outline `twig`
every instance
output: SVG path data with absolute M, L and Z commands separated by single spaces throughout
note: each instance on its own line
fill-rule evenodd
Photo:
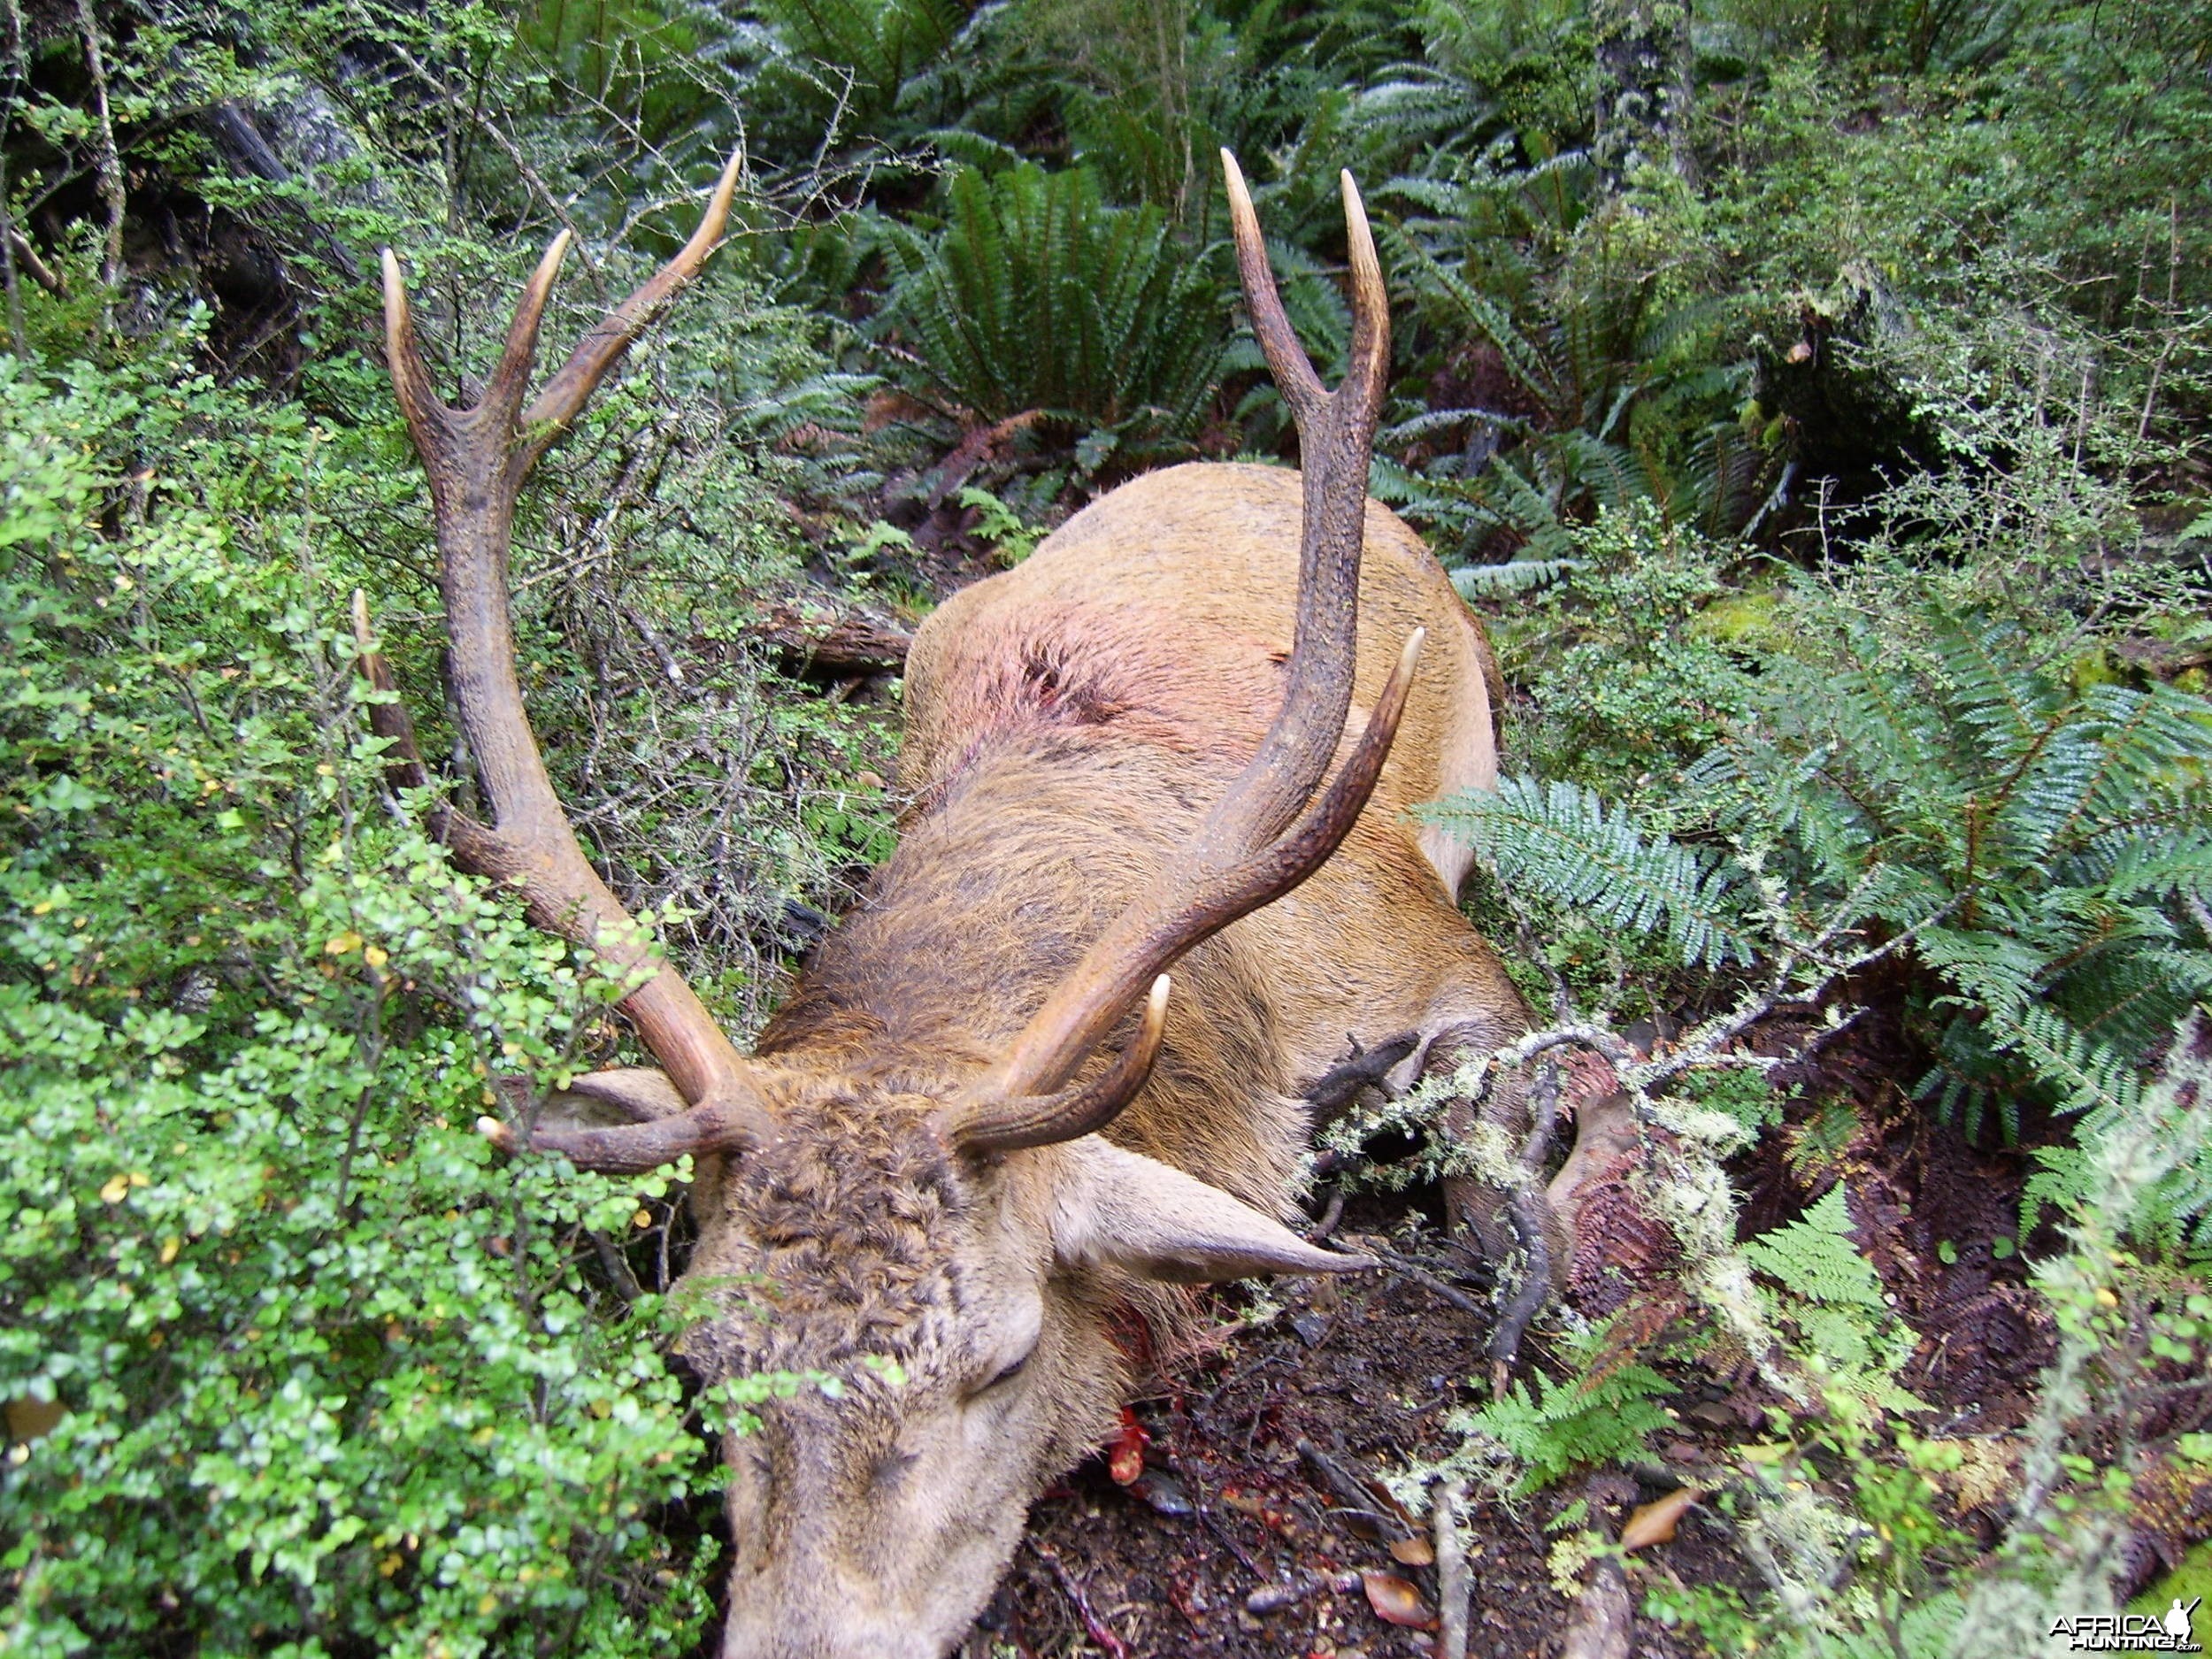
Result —
M 503 153 L 526 186 L 541 201 L 547 210 L 569 234 L 585 277 L 603 301 L 606 293 L 603 277 L 597 261 L 592 257 L 587 237 L 570 215 L 566 205 L 534 168 L 515 142 L 473 102 L 466 111 L 472 127 L 485 135 Z M 385 45 L 404 66 L 432 86 L 438 83 L 426 66 L 403 47 L 386 41 Z
M 1363 1509 L 1371 1508 L 1374 1501 L 1372 1494 L 1365 1489 L 1363 1483 L 1338 1460 L 1310 1440 L 1302 1438 L 1295 1444 L 1294 1449 L 1302 1462 L 1340 1502 Z
M 1307 1235 L 1308 1242 L 1320 1243 L 1328 1240 L 1340 1223 L 1345 1207 L 1345 1196 L 1342 1186 L 1333 1186 L 1322 1216 Z
M 1333 1574 L 1306 1574 L 1289 1580 L 1264 1586 L 1248 1594 L 1244 1602 L 1246 1611 L 1259 1617 L 1279 1611 L 1325 1590 L 1346 1594 L 1361 1587 L 1361 1575 L 1354 1571 Z
M 1369 1243 L 1363 1246 L 1364 1252 L 1374 1256 L 1400 1275 L 1419 1284 L 1457 1309 L 1479 1317 L 1489 1312 L 1482 1304 L 1417 1263 L 1379 1246 Z
M 1457 1512 L 1465 1502 L 1467 1488 L 1465 1479 L 1455 1478 L 1440 1481 L 1432 1488 L 1432 1512 L 1440 1625 L 1437 1650 L 1438 1659 L 1467 1659 L 1472 1585 L 1463 1538 L 1458 1525 Z
M 103 289 L 101 334 L 104 340 L 112 327 L 115 289 L 120 279 L 127 198 L 125 182 L 110 105 L 108 82 L 98 24 L 89 0 L 76 0 L 76 11 L 93 90 L 97 139 L 96 175 L 99 192 L 108 214 L 100 273 Z
M 9 224 L 6 234 L 9 246 L 14 257 L 39 285 L 58 297 L 67 297 L 67 288 L 64 278 L 46 262 L 35 245 L 15 225 Z
M 1348 1509 L 1384 1523 L 1381 1530 L 1396 1534 L 1386 1541 L 1396 1542 L 1413 1537 L 1414 1530 L 1403 1517 L 1402 1511 L 1394 1513 L 1376 1506 L 1390 1500 L 1379 1497 L 1352 1469 L 1310 1440 L 1302 1438 L 1294 1444 L 1297 1454 L 1309 1469 Z
M 2166 302 L 2162 311 L 2168 324 L 2167 335 L 2148 380 L 2137 435 L 2138 443 L 2147 442 L 2161 380 L 2172 357 L 2180 332 L 2176 321 L 2177 272 L 2180 262 L 2177 211 L 2177 198 L 2170 198 L 2170 252 Z
M 1255 1578 L 1264 1578 L 1266 1572 L 1242 1545 L 1219 1521 L 1207 1498 L 1204 1486 L 1175 1452 L 1166 1448 L 1164 1456 L 1170 1469 L 1182 1484 L 1189 1495 L 1193 1509 L 1200 1520 Z
M 1120 1638 L 1106 1624 L 1092 1607 L 1085 1593 L 1052 1547 L 1033 1538 L 1025 1540 L 1033 1551 L 1047 1564 L 1076 1610 L 1088 1636 L 1115 1659 L 1129 1659 L 1129 1650 Z
M 682 686 L 687 680 L 680 662 L 636 607 L 626 603 L 618 606 L 619 614 L 628 622 L 659 660 L 661 667 L 672 685 Z
M 644 1293 L 626 1259 L 603 1232 L 587 1229 L 586 1234 L 612 1288 L 626 1306 L 632 1304 Z
M 1561 1652 L 1561 1659 L 1627 1659 L 1631 1632 L 1631 1605 L 1620 1562 L 1609 1556 L 1596 1563 L 1589 1583 L 1574 1600 Z
M 1365 1049 L 1353 1038 L 1349 1056 L 1302 1091 L 1304 1098 L 1313 1104 L 1316 1120 L 1326 1122 L 1343 1112 L 1363 1087 L 1380 1087 L 1388 1072 L 1409 1056 L 1420 1043 L 1420 1033 L 1415 1032 L 1394 1036 Z
M 1548 1230 L 1548 1206 L 1537 1184 L 1557 1126 L 1560 1079 L 1556 1063 L 1545 1064 L 1530 1098 L 1531 1129 L 1524 1143 L 1508 1212 L 1522 1251 L 1523 1271 L 1493 1331 L 1489 1349 L 1493 1398 L 1503 1398 L 1506 1382 L 1527 1326 L 1553 1294 L 1555 1281 Z
M 1283 1357 L 1279 1351 L 1271 1351 L 1251 1364 L 1234 1372 L 1204 1398 L 1194 1416 L 1211 1411 L 1229 1390 L 1271 1364 L 1277 1363 Z

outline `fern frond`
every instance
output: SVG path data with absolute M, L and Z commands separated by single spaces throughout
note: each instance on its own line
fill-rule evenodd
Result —
M 2046 741 L 2062 710 L 2062 694 L 2047 678 L 2022 673 L 2017 660 L 2022 641 L 2018 627 L 2008 622 L 1977 622 L 1939 615 L 1932 642 L 1932 652 L 1948 685 L 1950 708 L 1964 727 L 1981 735 L 1995 771 L 2016 766 Z
M 1496 564 L 1462 565 L 1449 572 L 1454 587 L 1462 597 L 1469 601 L 1531 592 L 1559 581 L 1584 566 L 1584 561 L 1570 558 L 1518 559 Z
M 2104 896 L 2116 902 L 2185 897 L 2212 904 L 2212 831 L 2185 825 L 2163 834 L 2131 834 L 2108 841 L 2095 861 L 2094 873 L 2086 869 L 2070 872 L 2084 881 L 2095 880 Z
M 2072 965 L 2052 983 L 2049 1000 L 2076 1030 L 2126 1055 L 2141 1056 L 2164 1042 L 2191 1006 L 2212 992 L 2212 952 L 2170 946 L 2139 944 L 2107 948 Z
M 1039 409 L 1105 429 L 1138 426 L 1182 432 L 1194 424 L 1217 376 L 1225 343 L 1223 317 L 1205 267 L 1183 255 L 1157 209 L 1107 207 L 1091 174 L 1080 169 L 1050 174 L 1026 164 L 991 174 L 963 168 L 947 184 L 948 220 L 934 240 L 906 234 L 893 252 L 893 291 L 872 326 L 879 339 L 897 334 L 912 357 L 896 368 L 979 419 L 994 420 Z
M 1594 792 L 1573 785 L 1521 778 L 1502 780 L 1495 792 L 1465 791 L 1428 810 L 1432 818 L 1464 835 L 1502 883 L 1584 911 L 1595 922 L 1647 934 L 1662 931 L 1686 964 L 1717 966 L 1732 957 L 1748 964 L 1755 956 L 1734 894 L 1735 872 L 1710 854 L 1642 830 L 1625 810 L 1610 810 Z
M 2030 1148 L 2030 1155 L 2039 1166 L 2024 1185 L 2020 1202 L 2020 1227 L 2023 1239 L 2040 1224 L 2045 1209 L 2055 1208 L 2063 1212 L 2070 1211 L 2086 1196 L 2090 1171 L 2088 1153 L 2076 1143 Z
M 1986 931 L 1934 926 L 1923 930 L 1915 942 L 1916 955 L 1974 1002 L 1997 1010 L 2016 1010 L 2025 1005 L 2040 989 L 2040 977 L 2050 965 L 2048 955 L 2018 940 Z
M 1747 1240 L 1741 1248 L 1754 1267 L 1792 1294 L 1826 1305 L 1887 1310 L 1887 1303 L 1878 1274 L 1854 1241 L 1846 1190 L 1839 1182 L 1805 1211 L 1802 1217 Z
M 1521 329 L 1509 313 L 1455 272 L 1448 269 L 1424 247 L 1396 227 L 1386 226 L 1382 233 L 1409 286 L 1442 306 L 1455 324 L 1479 334 L 1495 347 L 1523 387 L 1548 403 L 1556 393 L 1557 375 L 1543 352 Z
M 2030 1006 L 2011 1018 L 1993 1013 L 1990 1020 L 1995 1048 L 2024 1058 L 2039 1079 L 2056 1088 L 2062 1098 L 2062 1110 L 2090 1113 L 2085 1131 L 2135 1110 L 2143 1096 L 2141 1074 L 2122 1056 L 2076 1028 L 2051 1009 Z

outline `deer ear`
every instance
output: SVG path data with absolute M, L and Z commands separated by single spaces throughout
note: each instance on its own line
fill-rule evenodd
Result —
M 1217 1282 L 1256 1274 L 1343 1272 L 1374 1267 L 1371 1258 L 1323 1250 L 1307 1243 L 1269 1216 L 1163 1162 L 1113 1146 L 1092 1134 L 1064 1144 L 1054 1225 L 1056 1250 L 1062 1263 L 1071 1266 L 1115 1266 L 1148 1277 L 1182 1283 Z

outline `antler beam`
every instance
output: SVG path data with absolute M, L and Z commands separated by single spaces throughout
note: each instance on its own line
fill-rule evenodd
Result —
M 995 1104 L 970 1107 L 954 1121 L 962 1145 L 977 1151 L 1069 1139 L 1111 1120 L 1055 1094 L 1146 985 L 1197 943 L 1298 885 L 1324 863 L 1351 827 L 1373 789 L 1394 739 L 1424 636 L 1418 630 L 1407 641 L 1383 694 L 1336 780 L 1321 787 L 1348 719 L 1354 683 L 1358 591 L 1369 459 L 1388 380 L 1388 298 L 1361 199 L 1348 172 L 1340 178 L 1350 255 L 1354 332 L 1347 378 L 1329 395 L 1294 337 L 1271 274 L 1255 211 L 1234 157 L 1222 151 L 1240 272 L 1256 338 L 1298 426 L 1303 483 L 1303 513 L 1296 618 L 1281 708 L 1248 764 L 1164 873 L 1157 893 L 1118 916 L 1056 989 L 972 1098 Z M 1018 1119 L 1025 1125 L 1015 1141 L 996 1126 Z
M 430 483 L 449 641 L 449 682 L 495 820 L 488 826 L 447 808 L 431 824 L 464 870 L 520 887 L 531 920 L 547 931 L 589 947 L 617 970 L 651 973 L 621 1004 L 689 1108 L 676 1116 L 607 1130 L 539 1132 L 534 1144 L 569 1154 L 581 1165 L 613 1170 L 648 1169 L 677 1155 L 755 1142 L 772 1133 L 772 1120 L 746 1077 L 746 1063 L 682 977 L 668 965 L 587 859 L 545 767 L 522 703 L 510 611 L 509 566 L 515 505 L 530 470 L 634 340 L 700 269 L 720 240 L 741 167 L 741 153 L 728 161 L 693 237 L 674 257 L 590 331 L 532 403 L 525 404 L 542 318 L 570 237 L 557 235 L 522 293 L 495 371 L 473 406 L 449 408 L 435 396 L 417 342 L 404 282 L 393 251 L 382 251 L 387 346 L 393 386 Z M 389 700 L 373 711 L 374 728 L 391 740 L 401 782 L 425 781 L 405 710 Z M 380 689 L 390 689 L 390 672 L 371 648 L 366 605 L 357 599 L 355 620 L 365 672 Z M 666 1109 L 660 1093 L 648 1089 L 633 1102 L 641 1118 Z M 487 1119 L 488 1132 L 503 1141 L 504 1127 Z

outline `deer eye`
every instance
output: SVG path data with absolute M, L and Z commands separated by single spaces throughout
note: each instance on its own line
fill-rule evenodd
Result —
M 989 1393 L 1015 1379 L 1025 1371 L 1034 1353 L 1033 1346 L 1003 1366 L 973 1392 L 979 1396 Z

